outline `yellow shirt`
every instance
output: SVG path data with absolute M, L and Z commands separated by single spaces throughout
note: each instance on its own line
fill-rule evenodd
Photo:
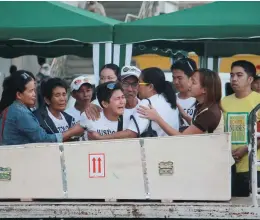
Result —
M 246 145 L 247 139 L 247 130 L 248 132 L 247 123 L 248 117 L 250 113 L 260 102 L 260 94 L 255 92 L 251 92 L 247 97 L 240 99 L 236 98 L 234 94 L 233 94 L 222 99 L 221 104 L 223 110 L 225 123 L 225 131 L 231 132 L 232 146 L 232 150 L 240 147 Z M 249 164 L 248 155 L 245 155 L 241 160 L 236 166 L 237 172 L 249 172 Z M 258 160 L 260 157 L 260 150 L 258 150 L 257 154 Z M 259 121 L 260 118 L 256 119 Z

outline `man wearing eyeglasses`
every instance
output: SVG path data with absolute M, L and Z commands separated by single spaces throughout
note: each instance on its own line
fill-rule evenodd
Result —
M 130 122 L 130 116 L 132 115 L 140 100 L 137 98 L 139 83 L 138 85 L 139 78 L 141 71 L 137 68 L 133 66 L 125 66 L 122 68 L 121 75 L 121 82 L 123 90 L 126 100 L 126 105 L 124 115 L 123 114 L 124 120 L 124 128 L 127 128 Z

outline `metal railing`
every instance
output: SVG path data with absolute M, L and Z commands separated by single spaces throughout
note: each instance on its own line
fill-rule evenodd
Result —
M 131 21 L 153 16 L 158 15 L 158 5 L 159 5 L 158 1 L 143 1 L 138 15 L 128 14 L 126 15 L 125 22 L 129 22 Z
M 249 132 L 250 136 L 249 141 L 249 162 L 251 173 L 251 178 L 250 183 L 251 181 L 252 199 L 253 205 L 258 208 L 258 199 L 260 199 L 260 194 L 257 193 L 260 192 L 260 188 L 258 188 L 258 176 L 257 170 L 259 166 L 260 168 L 260 161 L 258 161 L 257 156 L 257 148 L 258 143 L 257 142 L 258 138 L 260 138 L 260 132 L 257 131 L 257 113 L 260 109 L 260 104 L 258 104 L 251 112 L 249 116 Z

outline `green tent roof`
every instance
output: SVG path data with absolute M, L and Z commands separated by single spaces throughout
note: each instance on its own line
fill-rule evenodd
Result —
M 63 39 L 71 39 L 82 42 L 107 42 L 113 40 L 113 26 L 120 22 L 115 20 L 75 7 L 59 2 L 21 2 L 13 1 L 15 2 L 0 1 L 0 41 L 4 41 L 12 39 L 23 39 L 38 42 L 48 42 Z
M 231 1 L 233 2 L 215 2 L 176 12 L 167 14 L 144 19 L 128 23 L 122 23 L 115 25 L 115 34 L 114 43 L 122 44 L 155 40 L 175 40 L 220 39 L 244 39 L 260 37 L 260 15 L 259 11 L 260 7 L 260 2 L 255 2 L 245 1 L 237 2 Z

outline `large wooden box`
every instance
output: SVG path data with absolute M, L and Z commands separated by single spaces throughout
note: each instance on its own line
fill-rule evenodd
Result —
M 151 199 L 189 200 L 210 200 L 214 201 L 223 200 L 231 200 L 231 147 L 230 136 L 227 132 L 222 134 L 202 135 L 178 136 L 174 137 L 144 139 L 144 145 L 146 158 L 148 185 Z
M 142 165 L 139 140 L 131 140 L 95 141 L 72 143 L 64 144 L 65 160 L 67 174 L 68 194 L 68 198 L 100 199 L 144 199 L 145 197 Z
M 58 144 L 29 144 L 31 145 L 8 146 L 0 146 L 0 198 L 26 198 L 64 198 L 64 195 L 62 181 L 62 173 L 60 159 L 60 152 Z
M 137 139 L 102 141 L 74 142 L 60 144 L 35 144 L 16 146 L 0 146 L 0 198 L 31 198 L 58 199 L 62 198 L 77 199 L 136 199 L 169 200 L 195 200 L 222 201 L 231 200 L 231 145 L 229 132 L 221 134 L 180 136 L 172 137 Z

